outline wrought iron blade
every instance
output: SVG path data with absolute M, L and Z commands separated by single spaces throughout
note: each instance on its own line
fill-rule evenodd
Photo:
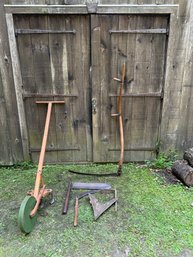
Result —
M 93 208 L 95 220 L 96 220 L 108 209 L 115 203 L 117 202 L 117 199 L 116 198 L 112 199 L 109 201 L 105 203 L 99 203 L 98 199 L 93 196 L 94 195 L 89 194 L 90 202 Z

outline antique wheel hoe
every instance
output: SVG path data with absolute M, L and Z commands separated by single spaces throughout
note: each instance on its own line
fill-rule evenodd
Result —
M 63 101 L 38 101 L 35 103 L 40 104 L 46 104 L 48 105 L 45 125 L 44 131 L 41 148 L 39 159 L 38 167 L 36 175 L 35 185 L 33 190 L 27 192 L 27 195 L 22 202 L 19 211 L 18 220 L 19 226 L 22 232 L 26 233 L 30 233 L 33 229 L 35 225 L 37 217 L 37 212 L 41 202 L 43 198 L 47 196 L 51 196 L 51 200 L 50 203 L 54 203 L 53 193 L 52 189 L 46 189 L 46 186 L 43 181 L 42 176 L 42 171 L 44 160 L 48 135 L 50 120 L 51 116 L 52 106 L 54 104 L 62 104 L 65 102 Z

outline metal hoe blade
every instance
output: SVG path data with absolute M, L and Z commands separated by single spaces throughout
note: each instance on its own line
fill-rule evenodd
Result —
M 93 208 L 95 220 L 96 220 L 109 208 L 115 203 L 117 202 L 117 199 L 116 198 L 112 199 L 109 201 L 103 204 L 104 203 L 99 203 L 99 202 L 93 195 L 89 194 L 90 202 Z

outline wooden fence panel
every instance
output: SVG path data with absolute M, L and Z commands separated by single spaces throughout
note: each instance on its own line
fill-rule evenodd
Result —
M 0 138 L 0 142 L 2 142 L 2 148 L 1 152 L 0 159 L 1 164 L 9 165 L 16 162 L 23 160 L 23 155 L 21 137 L 19 124 L 18 119 L 18 112 L 15 91 L 14 87 L 13 78 L 11 58 L 9 46 L 8 42 L 8 35 L 6 26 L 6 22 L 3 4 L 5 2 L 1 0 L 0 5 L 0 56 L 0 92 L 2 103 L 1 101 L 1 106 L 0 110 L 1 110 Z
M 118 83 L 112 80 L 113 77 L 121 77 L 121 67 L 122 63 L 126 62 L 126 80 L 124 88 L 123 107 L 124 128 L 125 136 L 125 157 L 126 161 L 140 161 L 151 158 L 155 156 L 156 146 L 159 141 L 159 132 L 162 102 L 161 98 L 164 82 L 164 73 L 167 38 L 168 16 L 131 15 L 113 16 L 98 16 L 92 15 L 92 55 L 93 75 L 92 79 L 93 91 L 93 98 L 96 99 L 97 110 L 93 115 L 93 133 L 95 136 L 93 144 L 94 161 L 116 161 L 119 157 L 119 139 L 118 120 L 115 118 L 111 118 L 111 113 L 116 113 L 117 107 Z
M 1 144 L 0 151 L 0 165 L 7 165 L 12 164 L 12 155 L 11 151 L 10 138 L 8 125 L 7 118 L 7 114 L 5 100 L 3 91 L 2 80 L 0 75 L 0 140 Z
M 66 16 L 54 15 L 50 16 L 44 15 L 22 15 L 14 17 L 15 25 L 15 30 L 17 34 L 17 40 L 23 84 L 23 93 L 28 129 L 30 148 L 33 160 L 37 160 L 40 148 L 41 138 L 43 133 L 46 111 L 46 105 L 35 105 L 35 100 L 65 100 L 65 105 L 61 106 L 54 106 L 50 125 L 46 157 L 47 162 L 84 162 L 90 160 L 91 154 L 87 152 L 90 147 L 91 141 L 89 117 L 87 111 L 88 100 L 89 101 L 87 92 L 89 87 L 89 46 L 89 18 L 85 16 Z M 35 33 L 40 29 L 43 33 Z M 64 31 L 61 33 L 53 32 L 55 31 Z M 48 33 L 45 31 L 53 31 Z

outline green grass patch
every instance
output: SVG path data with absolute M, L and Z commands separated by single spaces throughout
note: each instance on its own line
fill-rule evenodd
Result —
M 158 155 L 158 157 L 153 160 L 150 160 L 146 161 L 146 163 L 147 167 L 157 169 L 162 169 L 171 168 L 174 162 L 175 161 L 176 161 L 178 156 L 176 152 L 173 150 L 168 151 L 167 153 L 163 153 L 163 152 Z
M 193 253 L 193 208 L 191 204 L 193 201 L 193 188 L 187 188 L 180 184 L 169 184 L 164 181 L 163 177 L 157 175 L 147 167 L 131 164 L 124 165 L 122 177 L 89 177 L 67 173 L 68 169 L 91 173 L 116 171 L 117 166 L 112 164 L 102 165 L 49 165 L 44 167 L 43 176 L 48 188 L 52 188 L 54 192 L 56 201 L 54 205 L 48 206 L 39 212 L 37 223 L 33 231 L 29 235 L 25 235 L 20 232 L 17 223 L 17 216 L 21 202 L 25 196 L 27 191 L 33 187 L 35 179 L 36 165 L 28 164 L 21 164 L 11 168 L 0 168 L 0 190 L 1 204 L 0 213 L 1 217 L 0 226 L 0 256 L 18 257 L 39 256 L 53 257 L 72 256 L 103 256 L 136 256 L 149 257 L 158 256 L 167 257 L 180 256 L 183 251 L 187 249 Z M 61 215 L 61 212 L 68 181 L 92 182 L 103 182 L 110 183 L 118 192 L 118 212 L 115 211 L 113 206 L 96 221 L 94 221 L 93 212 L 89 202 L 88 198 L 81 199 L 79 203 L 79 212 L 78 227 L 74 229 L 73 224 L 74 206 L 75 202 L 74 197 L 79 193 L 74 190 L 72 193 L 69 207 L 69 211 L 67 215 Z

